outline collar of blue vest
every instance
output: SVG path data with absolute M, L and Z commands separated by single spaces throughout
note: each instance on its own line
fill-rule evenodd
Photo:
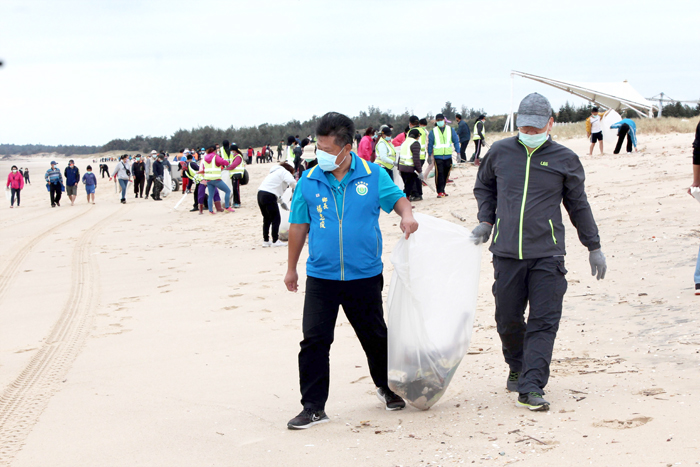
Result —
M 372 173 L 372 170 L 369 163 L 363 159 L 359 158 L 355 153 L 351 151 L 351 155 L 352 157 L 350 169 L 351 174 L 347 184 L 356 179 L 368 176 Z M 317 180 L 330 186 L 323 170 L 317 165 L 308 172 L 307 178 Z M 359 163 L 360 169 L 355 170 Z

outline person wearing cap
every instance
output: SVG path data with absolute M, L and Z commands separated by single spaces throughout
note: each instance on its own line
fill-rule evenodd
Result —
M 440 113 L 436 115 L 436 127 L 429 133 L 427 153 L 429 157 L 432 157 L 435 162 L 436 174 L 436 189 L 438 198 L 442 198 L 446 196 L 445 189 L 452 165 L 452 156 L 453 148 L 458 154 L 460 151 L 460 146 L 459 139 L 455 130 L 447 125 L 443 114 Z
M 404 184 L 404 192 L 409 201 L 419 201 L 423 199 L 422 196 L 416 195 L 415 185 L 420 183 L 422 179 L 420 155 L 421 145 L 419 140 L 421 133 L 417 128 L 413 128 L 408 133 L 406 140 L 402 145 L 399 152 L 399 164 L 398 168 Z
M 458 123 L 458 126 L 456 131 L 459 138 L 460 144 L 460 163 L 464 163 L 468 161 L 467 160 L 465 152 L 471 137 L 471 134 L 467 122 L 463 120 L 461 114 L 456 114 L 455 118 Z
M 564 295 L 567 288 L 565 261 L 565 238 L 560 207 L 563 203 L 583 245 L 588 248 L 592 274 L 599 280 L 605 277 L 607 266 L 601 247 L 598 229 L 585 192 L 585 173 L 578 156 L 571 150 L 553 141 L 548 135 L 553 125 L 552 111 L 549 101 L 542 95 L 534 93 L 525 97 L 520 104 L 517 116 L 518 136 L 504 139 L 493 143 L 478 171 L 474 189 L 480 224 L 471 232 L 475 244 L 486 243 L 494 230 L 490 250 L 493 255 L 495 282 L 492 289 L 495 299 L 495 318 L 505 360 L 511 369 L 506 384 L 507 390 L 519 393 L 517 405 L 536 411 L 548 411 L 550 403 L 543 398 L 548 378 L 554 343 L 562 313 Z M 526 322 L 524 313 L 529 304 L 529 314 Z
M 485 141 L 485 115 L 480 115 L 475 121 L 473 138 L 475 147 L 475 151 L 471 158 L 469 162 L 473 162 L 475 166 L 480 166 L 480 153 L 482 146 Z
M 392 129 L 387 126 L 382 127 L 382 128 L 380 137 L 375 146 L 375 160 L 377 164 L 383 167 L 393 181 L 393 168 L 396 164 L 396 152 L 395 148 L 391 143 Z
M 146 170 L 145 163 L 141 159 L 141 154 L 137 154 L 135 157 L 135 160 L 132 164 L 132 169 L 134 190 L 135 198 L 143 198 L 144 187 L 146 176 Z
M 45 178 L 50 194 L 51 206 L 53 207 L 60 206 L 60 202 L 63 184 L 63 178 L 60 171 L 57 167 L 57 163 L 54 161 L 50 161 L 51 168 L 46 171 Z
M 118 180 L 121 190 L 121 203 L 126 205 L 126 192 L 128 185 L 128 183 L 132 181 L 131 165 L 128 160 L 128 154 L 121 155 L 121 159 L 116 165 L 114 170 L 114 174 L 111 179 Z
M 71 202 L 71 206 L 73 206 L 77 195 L 77 187 L 80 180 L 80 172 L 78 168 L 74 165 L 74 160 L 69 160 L 69 164 L 64 170 L 64 175 L 66 179 L 66 193 L 69 198 Z
M 316 128 L 318 165 L 304 172 L 297 184 L 291 204 L 288 249 L 288 269 L 284 281 L 288 291 L 298 292 L 297 264 L 308 237 L 310 255 L 306 263 L 306 286 L 302 321 L 303 339 L 300 344 L 299 363 L 299 377 L 303 410 L 287 423 L 288 429 L 299 430 L 330 421 L 325 412 L 325 405 L 329 396 L 330 374 L 329 356 L 338 313 L 341 305 L 360 342 L 367 357 L 370 374 L 382 405 L 388 410 L 399 410 L 405 407 L 404 400 L 389 389 L 387 379 L 387 328 L 383 317 L 382 294 L 383 285 L 382 240 L 379 222 L 380 211 L 395 212 L 401 217 L 400 228 L 406 238 L 418 229 L 410 204 L 401 191 L 378 165 L 359 158 L 352 150 L 355 127 L 351 118 L 335 112 L 328 112 L 320 118 Z

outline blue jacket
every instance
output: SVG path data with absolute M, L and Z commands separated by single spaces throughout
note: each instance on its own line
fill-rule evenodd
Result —
M 471 134 L 469 126 L 467 122 L 461 119 L 458 124 L 457 132 L 458 138 L 459 136 L 460 145 L 465 142 L 468 143 L 471 138 Z
M 96 186 L 96 176 L 91 172 L 87 172 L 83 175 L 82 180 L 83 184 L 87 186 Z
M 460 141 L 454 128 L 445 126 L 445 132 L 448 128 L 452 131 L 451 139 L 456 152 L 459 153 L 460 151 Z M 431 156 L 433 153 L 433 148 L 435 144 L 435 139 L 434 134 L 432 128 L 428 133 L 428 146 L 427 153 Z M 446 156 L 435 156 L 436 158 L 441 159 L 451 159 L 452 155 Z
M 610 128 L 619 129 L 623 124 L 627 124 L 629 126 L 629 130 L 628 134 L 629 134 L 632 141 L 634 147 L 637 148 L 636 129 L 636 125 L 634 121 L 630 119 L 626 118 L 616 123 L 611 125 Z
M 58 168 L 54 168 L 52 169 L 48 169 L 45 174 L 45 179 L 48 183 L 55 184 L 62 184 L 63 182 L 63 178 L 59 169 Z
M 64 174 L 66 178 L 66 185 L 73 186 L 77 184 L 80 180 L 80 174 L 79 169 L 75 166 L 72 168 L 69 166 L 64 169 Z
M 322 279 L 346 281 L 373 277 L 382 273 L 383 267 L 381 258 L 383 242 L 378 220 L 380 214 L 379 177 L 381 168 L 377 165 L 363 160 L 356 157 L 356 168 L 350 176 L 342 200 L 343 206 L 336 206 L 337 202 L 325 173 L 317 166 L 303 173 L 302 177 L 306 177 L 301 186 L 301 193 L 308 206 L 311 219 L 309 233 L 309 253 L 306 270 L 308 276 Z

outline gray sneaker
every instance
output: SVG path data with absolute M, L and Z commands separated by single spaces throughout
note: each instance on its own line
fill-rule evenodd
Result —
M 532 411 L 548 411 L 550 407 L 549 402 L 544 399 L 541 394 L 534 392 L 528 392 L 530 393 L 520 394 L 515 406 L 527 408 Z
M 509 374 L 507 381 L 506 389 L 510 392 L 517 392 L 518 390 L 518 384 L 519 380 L 520 372 L 515 372 L 511 371 Z

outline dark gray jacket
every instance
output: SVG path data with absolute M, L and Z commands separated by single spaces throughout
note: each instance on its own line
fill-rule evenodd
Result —
M 464 120 L 460 120 L 456 131 L 460 141 L 460 143 L 467 142 L 471 139 L 471 134 L 468 123 Z
M 526 149 L 516 136 L 493 143 L 478 171 L 474 194 L 479 206 L 478 219 L 494 225 L 490 250 L 495 255 L 522 260 L 565 255 L 565 235 L 560 206 L 562 202 L 569 214 L 572 223 L 577 229 L 580 241 L 591 251 L 600 248 L 600 240 L 597 227 L 584 189 L 585 173 L 578 156 L 571 150 L 549 139 L 528 158 Z

